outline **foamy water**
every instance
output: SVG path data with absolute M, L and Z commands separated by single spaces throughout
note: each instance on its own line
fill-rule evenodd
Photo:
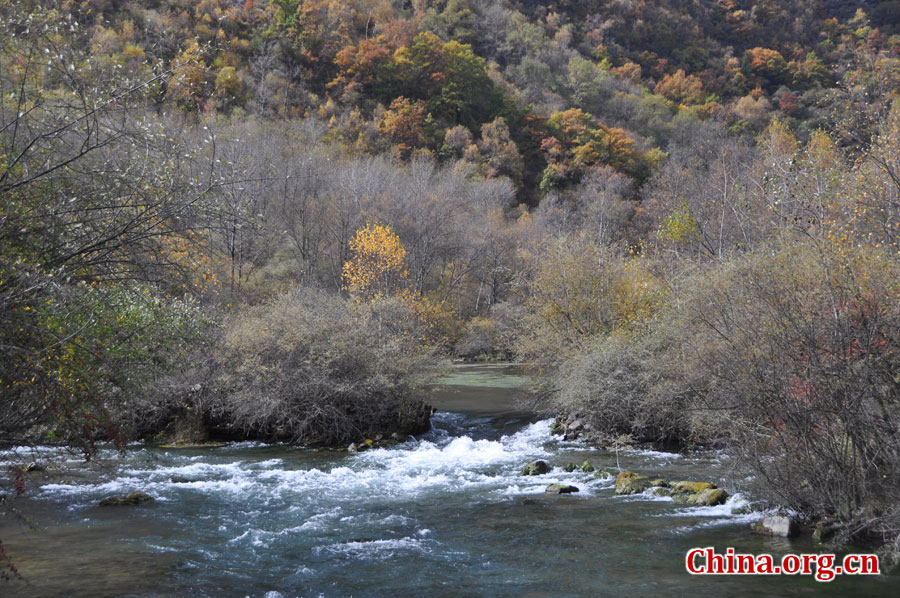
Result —
M 74 455 L 61 461 L 62 474 L 30 491 L 32 504 L 42 506 L 43 535 L 4 532 L 4 545 L 24 556 L 23 572 L 36 571 L 32 586 L 12 586 L 11 596 L 205 596 L 268 597 L 427 596 L 431 598 L 466 596 L 509 597 L 527 595 L 593 596 L 615 594 L 677 596 L 706 587 L 683 573 L 684 552 L 692 546 L 734 546 L 751 552 L 790 550 L 790 545 L 751 535 L 746 528 L 763 513 L 745 513 L 748 501 L 717 454 L 679 455 L 650 451 L 603 452 L 550 435 L 550 420 L 531 422 L 440 413 L 431 433 L 395 447 L 356 454 L 316 452 L 291 447 L 242 443 L 214 449 L 134 449 L 122 457 L 112 450 L 101 453 L 102 468 L 87 471 Z M 566 463 L 586 460 L 598 468 L 622 468 L 659 478 L 712 480 L 732 494 L 724 506 L 691 508 L 648 493 L 625 497 L 614 495 L 614 478 L 563 469 Z M 819 586 L 794 579 L 786 582 L 717 580 L 724 595 L 804 594 Z M 147 492 L 157 501 L 137 507 L 97 508 L 99 499 L 134 491 Z M 537 458 L 547 461 L 554 469 L 541 476 L 521 476 L 521 467 Z M 576 486 L 580 492 L 563 497 L 543 492 L 551 482 Z M 22 462 L 22 450 L 0 452 L 0 463 Z M 42 460 L 59 452 L 49 448 L 29 453 Z M 826 590 L 844 595 L 840 581 Z M 66 571 L 80 571 L 77 585 Z

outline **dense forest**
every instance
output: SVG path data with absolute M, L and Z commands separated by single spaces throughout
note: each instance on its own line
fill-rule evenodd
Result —
M 900 1 L 657 0 L 527 1 L 501 0 L 154 0 L 0 0 L 0 445 L 66 444 L 90 458 L 100 443 L 250 438 L 339 447 L 376 434 L 412 433 L 428 425 L 420 389 L 448 359 L 517 359 L 532 364 L 537 407 L 551 414 L 580 417 L 611 442 L 717 447 L 733 453 L 754 476 L 757 494 L 815 521 L 835 522 L 839 541 L 875 541 L 896 558 L 900 548 Z

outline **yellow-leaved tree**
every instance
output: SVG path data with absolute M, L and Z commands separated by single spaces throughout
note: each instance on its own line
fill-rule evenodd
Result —
M 406 250 L 399 238 L 387 225 L 368 224 L 363 228 L 359 229 L 349 243 L 352 257 L 344 263 L 342 276 L 344 288 L 361 299 L 370 300 L 389 297 L 406 286 L 408 272 L 405 267 Z

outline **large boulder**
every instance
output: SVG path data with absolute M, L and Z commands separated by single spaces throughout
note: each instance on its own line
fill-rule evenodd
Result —
M 627 495 L 638 494 L 643 492 L 652 486 L 651 481 L 648 476 L 642 476 L 632 472 L 622 472 L 617 475 L 616 482 L 615 494 L 620 495 Z
M 784 515 L 771 515 L 753 524 L 752 528 L 755 532 L 767 535 L 786 537 L 793 537 L 799 532 L 798 527 L 795 521 L 789 517 Z
M 559 484 L 550 484 L 545 488 L 545 493 L 552 494 L 567 494 L 576 493 L 580 490 L 575 486 Z
M 707 488 L 696 494 L 691 495 L 693 504 L 700 506 L 711 506 L 722 505 L 727 501 L 728 495 L 725 490 L 714 488 Z
M 540 475 L 545 474 L 550 472 L 551 468 L 545 461 L 539 460 L 528 463 L 522 468 L 521 475 L 527 476 Z
M 133 492 L 127 495 L 104 499 L 99 502 L 99 506 L 103 507 L 112 506 L 131 506 L 154 501 L 153 497 L 143 492 Z

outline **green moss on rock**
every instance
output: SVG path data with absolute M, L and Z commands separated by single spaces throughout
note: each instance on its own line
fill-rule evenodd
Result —
M 672 494 L 696 494 L 708 489 L 717 489 L 714 484 L 707 482 L 685 481 L 679 481 L 672 486 Z
M 622 472 L 617 475 L 615 493 L 618 495 L 628 495 L 641 493 L 651 487 L 650 479 L 646 476 L 641 476 L 632 472 Z
M 544 461 L 538 460 L 529 463 L 522 468 L 521 475 L 528 476 L 547 474 L 551 469 L 549 465 Z
M 694 504 L 698 506 L 714 506 L 724 504 L 728 498 L 728 494 L 724 490 L 715 488 L 708 488 L 692 496 Z

